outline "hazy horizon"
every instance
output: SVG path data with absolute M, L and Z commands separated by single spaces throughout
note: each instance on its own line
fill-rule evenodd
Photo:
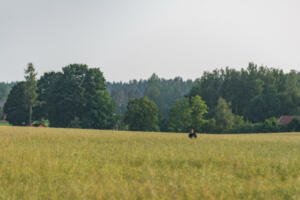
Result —
M 249 62 L 270 67 L 283 69 L 287 71 L 300 69 L 300 28 L 299 24 L 300 14 L 300 2 L 296 0 L 267 0 L 263 1 L 255 0 L 247 0 L 243 1 L 233 0 L 224 1 L 218 0 L 152 0 L 151 2 L 143 0 L 130 0 L 126 1 L 116 0 L 107 1 L 101 0 L 89 0 L 85 1 L 73 0 L 54 1 L 39 0 L 17 1 L 0 1 L 0 55 L 1 65 L 0 82 L 6 82 L 23 80 L 24 72 L 27 63 L 32 62 L 40 75 L 48 71 L 59 71 L 64 66 L 74 63 L 81 63 L 86 64 L 90 67 L 99 67 L 108 82 L 119 81 L 127 82 L 133 79 L 148 79 L 154 72 L 160 77 L 168 79 L 179 76 L 186 80 L 200 77 L 203 71 L 210 71 L 216 68 L 230 67 L 238 69 L 247 67 Z

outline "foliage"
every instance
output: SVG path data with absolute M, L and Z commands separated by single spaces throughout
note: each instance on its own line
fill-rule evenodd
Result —
M 287 130 L 293 132 L 300 132 L 300 119 L 296 118 L 294 118 L 287 126 Z
M 13 83 L 8 83 L 0 82 L 0 108 L 2 108 L 3 107 L 8 96 L 11 89 L 16 83 L 12 82 Z
M 133 80 L 128 83 L 119 82 L 117 83 L 108 83 L 107 91 L 108 90 L 112 98 L 116 103 L 116 113 L 119 115 L 124 115 L 126 111 L 126 107 L 129 100 L 133 98 L 137 98 L 146 97 L 153 101 L 157 104 L 161 116 L 160 120 L 165 121 L 159 124 L 165 124 L 169 111 L 176 100 L 182 98 L 188 94 L 194 83 L 191 79 L 186 81 L 179 77 L 175 77 L 174 79 L 166 79 L 160 78 L 154 73 L 149 79 L 137 81 Z
M 22 125 L 28 124 L 29 120 L 28 115 L 27 103 L 25 99 L 25 82 L 20 82 L 13 86 L 13 87 L 4 106 L 4 111 L 7 115 L 7 119 L 6 119 L 10 124 L 15 125 L 21 126 Z
M 204 116 L 207 112 L 208 108 L 204 101 L 202 100 L 200 96 L 194 96 L 196 97 L 192 97 L 191 102 L 188 98 L 178 99 L 172 107 L 169 113 L 168 124 L 168 130 L 172 132 L 186 132 L 190 131 L 191 128 L 198 132 L 202 132 L 206 130 L 207 130 L 207 124 L 206 124 L 208 121 L 204 119 Z
M 262 94 L 258 96 L 253 98 L 250 102 L 250 104 L 248 110 L 248 119 L 254 122 L 261 122 L 268 118 L 275 116 L 279 116 L 280 114 L 280 100 L 278 95 L 277 90 L 274 85 L 270 86 L 267 86 Z
M 157 131 L 159 130 L 158 123 L 158 110 L 157 105 L 146 97 L 142 97 L 144 98 L 131 99 L 128 103 L 124 121 L 129 125 L 129 129 L 135 131 Z
M 39 104 L 36 109 L 34 113 L 34 116 L 38 119 L 46 118 L 54 124 L 55 124 L 58 116 L 57 113 L 57 102 L 58 100 L 61 96 L 59 92 L 57 92 L 59 85 L 61 79 L 63 79 L 63 74 L 60 72 L 47 72 L 42 75 L 37 84 L 38 88 L 38 98 Z
M 34 121 L 48 120 L 51 127 L 65 127 L 84 128 L 134 130 L 156 130 L 178 132 L 186 132 L 193 128 L 198 132 L 217 133 L 236 133 L 265 132 L 294 131 L 298 130 L 296 121 L 289 125 L 279 126 L 277 119 L 282 115 L 300 115 L 300 74 L 295 71 L 285 73 L 281 70 L 263 66 L 259 67 L 253 63 L 249 63 L 246 69 L 237 70 L 228 68 L 203 73 L 201 77 L 195 81 L 188 80 L 184 81 L 179 77 L 169 80 L 160 78 L 154 73 L 149 79 L 137 81 L 133 80 L 128 83 L 106 83 L 102 73 L 99 69 L 94 69 L 82 64 L 74 64 L 64 67 L 62 72 L 47 72 L 35 83 L 36 75 L 34 66 L 30 63 L 25 75 L 26 83 L 23 92 L 14 92 L 15 99 L 10 98 L 7 108 L 11 122 L 20 125 L 31 122 L 31 114 L 27 117 L 23 117 L 24 110 L 32 108 L 32 117 Z M 130 120 L 131 128 L 129 124 L 129 115 L 125 115 L 129 100 L 139 98 L 146 97 L 156 104 L 152 114 L 155 124 L 141 125 L 144 118 L 134 117 Z M 6 100 L 8 92 L 14 83 L 0 83 L 0 117 L 4 114 L 1 107 Z M 137 125 L 132 119 L 138 120 Z
M 0 85 L 0 100 L 2 100 L 6 99 L 9 93 L 9 88 L 6 83 L 1 82 Z
M 223 98 L 219 98 L 218 103 L 215 109 L 215 117 L 218 131 L 223 132 L 225 132 L 232 128 L 232 127 L 234 124 L 234 115 L 229 107 L 227 103 Z
M 42 102 L 37 115 L 49 119 L 50 123 L 50 126 L 57 127 L 64 127 L 106 129 L 113 128 L 115 121 L 114 113 L 115 105 L 106 90 L 106 83 L 102 73 L 98 68 L 91 68 L 89 69 L 87 65 L 77 64 L 72 64 L 63 68 L 63 72 L 55 72 L 45 73 L 41 78 L 38 83 L 39 100 Z
M 279 132 L 280 128 L 278 123 L 278 119 L 274 117 L 273 117 L 266 119 L 263 126 L 263 131 L 266 132 Z
M 4 116 L 4 112 L 2 107 L 0 107 L 0 120 L 2 120 Z
M 188 132 L 192 127 L 192 110 L 189 103 L 189 99 L 188 98 L 185 98 L 181 99 L 177 99 L 175 103 L 172 107 L 169 113 L 168 124 L 168 130 L 172 132 Z
M 31 125 L 32 123 L 32 117 L 33 107 L 37 102 L 38 95 L 37 92 L 37 74 L 35 71 L 35 69 L 32 63 L 29 63 L 26 69 L 25 70 L 25 91 L 24 89 L 25 96 L 25 100 L 27 108 L 28 108 L 29 118 L 28 124 Z
M 46 119 L 43 118 L 39 120 L 33 122 L 32 125 L 35 126 L 39 127 L 40 126 L 49 127 L 49 121 Z
M 191 98 L 191 113 L 192 125 L 193 129 L 198 132 L 203 131 L 204 131 L 204 124 L 207 123 L 207 120 L 204 119 L 204 115 L 208 113 L 208 108 L 206 104 L 202 99 L 201 97 L 197 95 L 197 96 Z
M 204 73 L 196 82 L 196 83 L 189 93 L 189 97 L 198 95 L 202 97 L 210 109 L 210 110 L 207 116 L 210 118 L 214 116 L 215 109 L 218 103 L 218 99 L 221 98 L 225 99 L 231 106 L 233 114 L 241 116 L 245 119 L 254 122 L 259 122 L 263 123 L 265 119 L 272 117 L 278 118 L 282 115 L 300 115 L 300 75 L 294 71 L 286 74 L 281 70 L 262 66 L 259 67 L 253 63 L 250 63 L 247 69 L 238 70 L 227 68 Z

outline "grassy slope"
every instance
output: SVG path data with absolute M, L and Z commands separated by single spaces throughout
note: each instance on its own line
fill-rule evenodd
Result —
M 300 134 L 228 135 L 202 135 L 196 140 L 189 140 L 186 135 L 178 134 L 146 133 L 136 133 L 84 130 L 30 128 L 0 127 L 0 199 L 142 199 L 300 199 Z

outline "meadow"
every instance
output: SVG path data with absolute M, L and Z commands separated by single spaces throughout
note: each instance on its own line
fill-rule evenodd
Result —
M 300 134 L 294 133 L 229 135 L 212 135 L 200 134 L 197 140 L 189 140 L 185 134 L 159 133 L 124 132 L 89 130 L 11 127 L 0 127 L 0 199 L 26 199 L 30 200 L 43 199 L 161 199 L 300 199 Z

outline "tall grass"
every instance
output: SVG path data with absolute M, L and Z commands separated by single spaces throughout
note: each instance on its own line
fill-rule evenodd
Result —
M 279 134 L 223 135 L 200 135 L 197 140 L 191 140 L 182 134 L 152 133 L 120 132 L 89 130 L 3 127 L 0 127 L 0 199 L 96 199 L 300 199 L 300 134 L 293 133 Z

